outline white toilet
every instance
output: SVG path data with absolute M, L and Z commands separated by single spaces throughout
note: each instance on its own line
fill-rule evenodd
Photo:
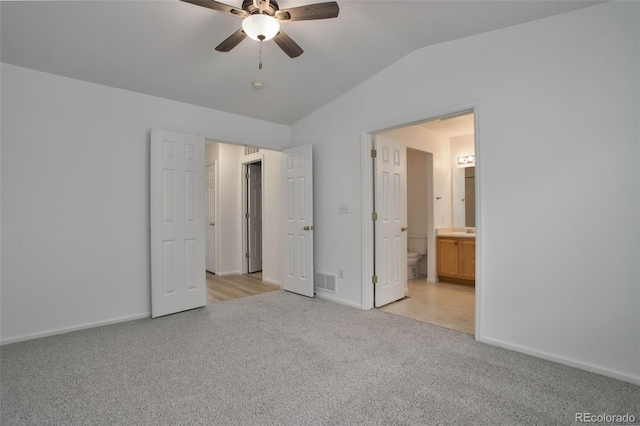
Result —
M 413 279 L 418 277 L 418 263 L 421 258 L 427 254 L 427 235 L 416 235 L 408 234 L 407 255 L 407 279 Z

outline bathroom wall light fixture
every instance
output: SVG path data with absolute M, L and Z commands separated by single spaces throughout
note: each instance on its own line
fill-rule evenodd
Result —
M 470 164 L 475 163 L 475 155 L 470 155 L 466 156 L 462 156 L 458 157 L 458 163 L 459 165 Z

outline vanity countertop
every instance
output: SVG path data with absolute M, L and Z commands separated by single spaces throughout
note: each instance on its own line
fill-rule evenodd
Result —
M 455 228 L 441 228 L 436 230 L 436 237 L 444 237 L 467 238 L 475 238 L 476 236 L 475 232 L 469 234 L 465 229 L 460 230 Z

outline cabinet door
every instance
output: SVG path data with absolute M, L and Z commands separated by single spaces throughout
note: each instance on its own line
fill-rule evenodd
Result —
M 462 238 L 459 240 L 460 244 L 459 248 L 460 252 L 460 277 L 466 279 L 470 279 L 475 280 L 475 239 L 468 239 Z
M 458 239 L 444 238 L 438 238 L 437 243 L 437 271 L 438 275 L 449 276 L 458 276 L 459 272 L 459 246 Z

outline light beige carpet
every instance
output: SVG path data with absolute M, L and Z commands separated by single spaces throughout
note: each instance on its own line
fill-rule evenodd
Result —
M 574 424 L 575 412 L 618 414 L 629 412 L 640 418 L 640 387 L 473 341 L 472 336 L 375 310 L 364 311 L 329 302 L 276 291 L 152 320 L 145 319 L 3 346 L 1 350 L 1 424 L 6 425 L 213 425 L 402 424 L 407 425 L 430 424 Z

